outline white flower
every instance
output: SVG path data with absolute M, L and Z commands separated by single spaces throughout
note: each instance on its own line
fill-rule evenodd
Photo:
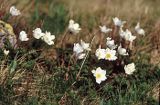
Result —
M 41 39 L 49 45 L 53 45 L 54 43 L 53 39 L 54 40 L 55 39 L 55 35 L 51 35 L 51 33 L 46 31 L 45 35 L 42 37 L 43 38 Z
M 19 39 L 22 41 L 28 41 L 29 39 L 27 36 L 26 32 L 25 31 L 21 31 L 19 35 Z
M 83 52 L 84 50 L 82 46 L 78 43 L 74 43 L 73 52 L 77 53 L 75 54 L 77 55 Z
M 69 26 L 68 27 L 69 31 L 75 34 L 80 33 L 78 32 L 82 29 L 79 27 L 79 24 L 74 22 L 74 20 L 70 20 L 69 22 Z
M 99 66 L 96 70 L 92 70 L 92 72 L 95 78 L 96 78 L 96 81 L 99 85 L 103 80 L 104 82 L 107 78 L 106 77 L 106 71 L 101 69 Z
M 45 35 L 40 28 L 35 28 L 37 29 L 33 30 L 33 34 L 34 38 L 39 39 Z
M 121 44 L 118 48 L 118 52 L 119 54 L 124 56 L 128 55 L 128 54 L 125 48 L 122 48 Z
M 74 43 L 73 52 L 77 55 L 75 56 L 79 59 L 83 59 L 84 58 L 86 54 L 85 55 L 84 51 L 90 51 L 91 49 L 89 47 L 89 43 L 85 43 L 82 39 L 81 42 L 82 43 Z
M 131 32 L 127 29 L 125 30 L 127 31 L 123 31 L 122 27 L 121 29 L 120 27 L 120 36 L 126 40 L 132 42 L 134 42 L 132 41 L 136 39 L 136 36 L 133 36 Z
M 103 26 L 99 26 L 102 33 L 107 33 L 112 31 L 112 29 L 108 28 L 104 25 Z
M 141 28 L 140 29 L 140 24 L 139 21 L 135 27 L 135 30 L 138 34 L 143 35 L 145 35 L 145 31 Z
M 21 14 L 19 10 L 18 9 L 17 10 L 15 6 L 11 6 L 9 11 L 11 12 L 9 13 L 13 16 L 17 16 Z
M 89 46 L 91 44 L 87 43 L 85 43 L 82 39 L 81 41 L 81 45 L 84 50 L 91 50 Z
M 3 51 L 6 56 L 9 54 L 9 50 L 4 49 L 6 50 Z
M 124 39 L 128 41 L 133 42 L 133 40 L 137 39 L 136 38 L 136 36 L 133 36 L 131 32 L 127 29 L 125 33 Z
M 114 19 L 113 17 L 113 21 L 115 25 L 116 26 L 123 27 L 123 25 L 127 22 L 125 21 L 121 21 L 119 18 L 115 17 Z
M 135 68 L 135 64 L 133 63 L 129 64 L 124 66 L 125 73 L 129 75 L 133 74 L 133 73 L 136 69 Z
M 98 59 L 105 59 L 106 54 L 106 50 L 104 49 L 98 48 L 96 51 L 95 55 L 96 55 Z
M 116 50 L 112 50 L 108 48 L 105 50 L 105 59 L 111 61 L 116 60 L 117 59 L 116 54 Z
M 122 28 L 123 27 L 120 27 L 119 34 L 121 38 L 125 38 L 124 37 L 126 33 L 125 32 Z
M 107 37 L 107 42 L 106 43 L 107 47 L 111 48 L 109 49 L 113 49 L 117 48 L 117 44 L 116 46 L 114 40 L 113 40 L 109 37 Z

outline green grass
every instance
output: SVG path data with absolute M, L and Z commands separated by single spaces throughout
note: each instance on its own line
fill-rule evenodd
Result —
M 60 103 L 65 103 L 65 105 L 72 105 L 89 104 L 93 103 L 100 105 L 126 105 L 130 104 L 137 105 L 137 104 L 144 105 L 158 105 L 158 101 L 153 98 L 151 94 L 147 94 L 154 88 L 155 84 L 159 84 L 160 74 L 160 69 L 156 67 L 151 70 L 152 66 L 147 63 L 144 63 L 139 60 L 136 61 L 136 71 L 132 76 L 127 76 L 122 73 L 113 76 L 113 77 L 109 76 L 107 82 L 103 83 L 100 85 L 96 84 L 94 78 L 92 74 L 90 64 L 95 65 L 91 62 L 88 62 L 93 58 L 89 58 L 83 68 L 80 79 L 76 81 L 76 75 L 80 67 L 81 61 L 73 66 L 70 66 L 68 70 L 67 62 L 65 63 L 66 65 L 62 67 L 57 66 L 56 62 L 50 61 L 37 55 L 33 50 L 31 53 L 23 52 L 19 53 L 17 59 L 9 59 L 5 62 L 12 62 L 10 67 L 15 69 L 5 82 L 7 83 L 0 86 L 0 101 L 2 105 L 9 104 L 14 104 L 17 102 L 22 105 L 54 105 Z M 31 78 L 27 80 L 29 83 L 28 87 L 22 87 L 30 90 L 20 93 L 20 96 L 13 98 L 16 94 L 14 90 L 16 84 L 23 84 L 24 80 L 23 79 L 29 77 Z M 11 79 L 15 76 L 17 70 L 21 69 L 19 72 L 25 71 L 24 75 L 16 80 Z M 40 70 L 36 66 L 36 64 L 40 63 L 42 58 L 43 62 L 43 66 L 45 67 Z M 24 57 L 24 54 L 26 59 L 22 62 L 19 58 Z M 69 51 L 61 51 L 68 56 Z M 69 57 L 64 61 L 68 61 Z M 28 80 L 33 79 L 33 82 Z M 68 74 L 68 77 L 65 75 Z M 57 61 L 61 59 L 57 59 Z M 33 88 L 34 89 L 28 89 Z M 16 61 L 16 66 L 15 64 Z

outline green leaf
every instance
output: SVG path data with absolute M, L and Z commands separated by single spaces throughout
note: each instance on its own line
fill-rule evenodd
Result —
M 13 60 L 10 65 L 10 73 L 13 73 L 15 70 L 17 66 L 17 61 L 15 60 Z

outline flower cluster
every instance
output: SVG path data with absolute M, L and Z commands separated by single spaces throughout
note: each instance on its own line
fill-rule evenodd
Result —
M 136 39 L 136 36 L 132 35 L 131 30 L 130 32 L 127 28 L 124 32 L 123 27 L 126 22 L 127 21 L 122 21 L 116 17 L 114 18 L 113 19 L 114 25 L 119 27 L 118 30 L 119 28 L 120 43 L 118 44 L 115 43 L 115 40 L 110 37 L 107 37 L 106 40 L 106 48 L 102 48 L 100 47 L 96 50 L 95 54 L 99 61 L 101 59 L 111 61 L 115 61 L 120 58 L 118 57 L 120 56 L 127 56 L 129 55 L 128 50 L 124 47 L 122 47 L 121 39 L 123 39 L 131 43 Z M 77 58 L 78 59 L 83 59 L 86 55 L 86 51 L 90 51 L 91 50 L 89 46 L 91 45 L 89 43 L 85 43 L 82 39 L 80 43 L 74 43 L 73 51 Z M 92 70 L 92 72 L 95 78 L 96 78 L 96 82 L 99 84 L 107 79 L 106 74 L 106 70 L 102 70 L 101 67 L 99 67 L 95 70 Z M 73 33 L 73 34 L 77 34 L 82 29 L 79 26 L 79 24 L 74 22 L 74 20 L 70 20 L 69 22 L 69 26 L 68 27 L 69 31 Z M 124 69 L 125 73 L 129 75 L 133 73 L 135 70 L 135 64 L 133 63 L 130 64 L 126 65 L 125 64 Z M 99 26 L 101 32 L 106 34 L 112 31 L 113 30 L 109 28 L 104 25 L 103 26 Z M 135 28 L 135 29 L 138 34 L 144 35 L 144 31 L 141 27 L 140 29 L 139 22 Z M 39 32 L 39 36 L 43 36 L 44 35 L 40 34 L 42 32 Z
M 129 29 L 125 29 L 124 26 L 126 22 L 127 21 L 123 21 L 116 17 L 113 19 L 114 26 L 117 28 L 112 29 L 105 26 L 106 25 L 100 26 L 99 27 L 101 32 L 105 34 L 112 32 L 112 31 L 117 31 L 119 35 L 119 39 L 118 44 L 114 38 L 115 37 L 107 36 L 106 41 L 106 48 L 101 48 L 101 44 L 100 47 L 96 50 L 95 54 L 99 61 L 100 60 L 105 60 L 115 62 L 118 60 L 120 60 L 121 56 L 127 56 L 130 54 L 128 53 L 130 49 L 126 46 L 128 45 L 124 45 L 123 41 L 126 42 L 133 43 L 133 42 L 136 38 Z M 74 43 L 73 50 L 74 53 L 77 59 L 84 59 L 87 55 L 87 50 L 88 52 L 91 50 L 90 43 L 87 43 L 82 40 L 80 40 L 80 43 Z M 33 37 L 36 39 L 40 39 L 42 40 L 49 45 L 53 45 L 54 43 L 55 35 L 53 35 L 49 32 L 48 31 L 44 32 L 42 32 L 41 28 L 37 28 L 32 31 L 33 33 Z M 100 68 L 102 67 L 98 67 L 96 70 L 92 70 L 93 75 L 95 78 L 97 83 L 99 84 L 107 79 L 106 72 L 107 71 Z M 68 31 L 74 34 L 78 34 L 80 31 L 81 30 L 80 25 L 73 20 L 71 20 L 73 19 L 69 20 Z M 124 70 L 126 74 L 131 75 L 136 70 L 135 68 L 135 64 L 133 63 L 129 63 L 131 64 L 124 65 Z M 29 40 L 28 35 L 25 31 L 21 31 L 19 34 L 19 40 L 22 41 L 27 41 Z M 135 31 L 140 35 L 145 35 L 145 31 L 140 27 L 140 24 L 139 21 L 135 27 Z M 21 14 L 21 12 L 13 6 L 10 9 L 10 14 L 13 16 L 17 16 Z M 4 50 L 4 54 L 7 56 L 9 52 L 8 50 Z M 115 32 L 111 33 L 113 34 Z
M 54 43 L 53 39 L 54 40 L 55 39 L 55 35 L 53 35 L 49 32 L 46 31 L 44 34 L 40 28 L 35 28 L 37 29 L 33 30 L 33 37 L 37 39 L 41 39 L 46 43 L 49 45 L 53 45 Z M 29 40 L 28 35 L 25 31 L 21 31 L 19 34 L 19 40 L 23 42 L 24 41 L 28 41 Z M 21 13 L 18 9 L 17 10 L 15 6 L 11 6 L 9 11 L 12 16 L 17 16 L 21 14 Z M 74 32 L 77 28 L 77 24 L 73 24 L 72 27 L 74 27 Z M 78 26 L 79 28 L 79 25 Z
M 37 29 L 33 30 L 33 34 L 34 38 L 38 39 L 42 39 L 43 41 L 49 45 L 53 45 L 54 43 L 53 39 L 54 40 L 55 39 L 55 35 L 51 35 L 51 33 L 46 31 L 44 34 L 40 28 L 35 28 Z
M 108 48 L 107 49 L 103 49 L 99 48 L 96 50 L 95 56 L 96 55 L 98 59 L 103 59 L 111 61 L 113 61 L 117 59 L 116 54 L 116 50 L 112 50 Z
M 51 35 L 51 33 L 46 31 L 44 34 L 40 28 L 35 28 L 37 29 L 33 30 L 33 37 L 37 39 L 41 39 L 46 43 L 49 45 L 53 45 L 54 43 L 53 39 L 54 40 L 55 39 L 55 35 Z M 21 41 L 27 41 L 30 39 L 27 37 L 27 33 L 25 31 L 21 31 L 19 35 L 20 42 Z
M 119 33 L 120 38 L 118 42 L 120 43 L 118 44 L 116 44 L 114 39 L 110 38 L 112 37 L 107 37 L 106 40 L 106 48 L 102 48 L 100 47 L 96 50 L 95 54 L 99 61 L 101 59 L 111 61 L 117 61 L 115 60 L 120 59 L 119 56 L 127 56 L 129 55 L 128 50 L 129 50 L 128 47 L 126 48 L 127 45 L 123 46 L 122 48 L 122 44 L 124 45 L 124 44 L 121 39 L 125 39 L 123 40 L 131 43 L 136 39 L 136 36 L 132 35 L 131 30 L 130 32 L 127 28 L 124 32 L 123 27 L 126 22 L 127 21 L 122 21 L 116 17 L 114 18 L 113 19 L 114 25 L 120 27 L 116 31 L 120 32 Z M 92 71 L 92 72 L 96 79 L 96 81 L 99 85 L 102 81 L 105 81 L 107 79 L 105 75 L 106 75 L 106 71 L 101 69 L 99 66 L 97 69 Z M 133 72 L 137 69 L 135 69 L 135 64 L 133 63 L 127 65 L 125 65 L 124 68 L 125 73 L 129 75 L 134 73 Z M 144 30 L 141 28 L 140 27 L 140 26 L 138 22 L 135 28 L 135 30 L 138 34 L 143 35 L 145 34 Z M 107 33 L 111 31 L 113 30 L 109 28 L 108 28 L 105 26 L 100 26 L 100 29 L 102 33 Z

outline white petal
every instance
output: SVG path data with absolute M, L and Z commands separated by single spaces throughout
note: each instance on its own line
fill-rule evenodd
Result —
M 10 14 L 13 16 L 17 16 L 21 14 L 19 10 L 18 9 L 17 10 L 15 6 L 11 6 L 10 9 Z
M 19 35 L 19 39 L 22 41 L 28 41 L 29 39 L 27 36 L 26 32 L 25 31 L 21 31 Z
M 75 34 L 80 33 L 78 32 L 82 29 L 79 27 L 79 24 L 74 22 L 74 20 L 70 20 L 69 22 L 69 26 L 68 27 L 69 31 Z
M 89 45 L 91 44 L 87 43 L 85 43 L 82 39 L 81 41 L 81 45 L 84 50 L 90 50 Z
M 86 54 L 84 53 L 78 55 L 78 59 L 83 59 L 84 58 Z
M 96 81 L 99 85 L 102 81 L 100 79 L 96 79 Z
M 40 28 L 35 28 L 37 29 L 33 30 L 33 34 L 34 38 L 39 39 L 45 35 L 45 32 L 44 34 Z
M 94 70 L 91 71 L 94 75 L 96 71 Z
M 134 63 L 130 63 L 130 64 L 124 66 L 125 73 L 129 75 L 130 75 L 131 73 L 132 75 L 135 70 L 135 64 Z
M 82 46 L 78 43 L 75 43 L 73 49 L 73 50 L 77 55 L 83 52 L 84 50 Z

